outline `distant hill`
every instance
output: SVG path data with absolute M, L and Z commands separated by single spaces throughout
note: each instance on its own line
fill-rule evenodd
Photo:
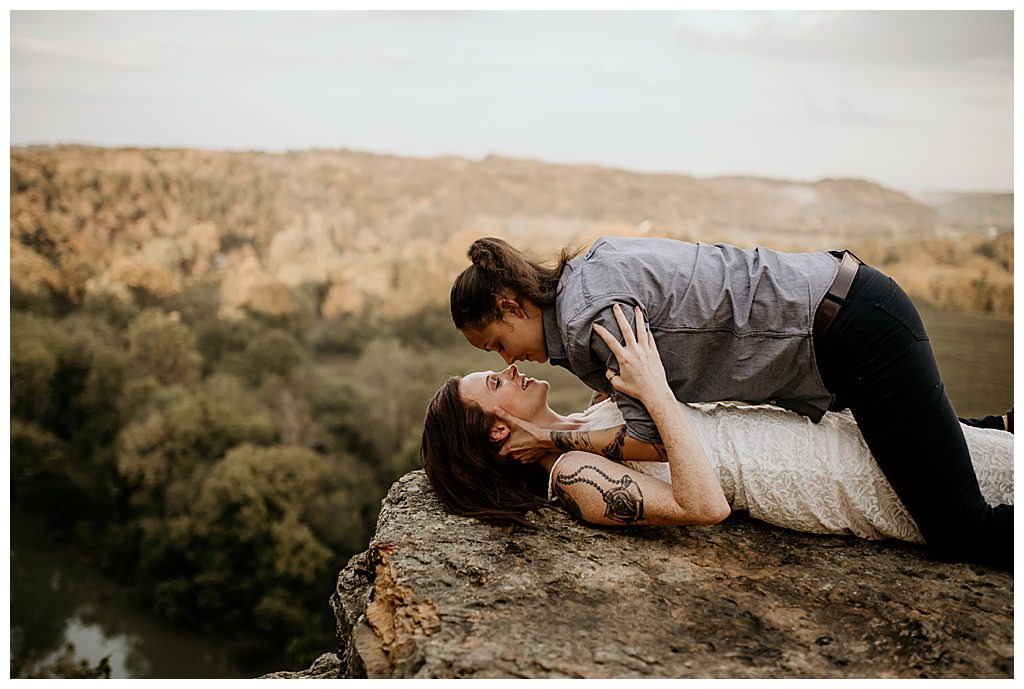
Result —
M 940 227 L 947 227 L 955 231 L 983 231 L 993 233 L 1013 231 L 1013 193 L 980 193 L 933 192 L 915 195 L 919 201 L 933 207 L 939 214 L 941 220 Z
M 899 279 L 913 295 L 946 307 L 1012 316 L 1012 194 L 946 194 L 916 197 L 859 179 L 827 179 L 812 183 L 736 177 L 700 179 L 684 175 L 644 174 L 590 166 L 573 166 L 491 156 L 478 161 L 450 157 L 415 159 L 347 151 L 307 151 L 278 154 L 149 149 L 111 149 L 70 146 L 11 149 L 11 287 L 25 294 L 59 293 L 74 302 L 89 294 L 112 294 L 127 299 L 139 289 L 158 298 L 175 293 L 192 280 L 216 283 L 225 315 L 243 308 L 279 315 L 297 307 L 294 289 L 314 285 L 323 318 L 368 309 L 384 315 L 402 315 L 445 300 L 451 279 L 466 265 L 465 250 L 476 236 L 498 235 L 544 259 L 564 245 L 586 245 L 602 234 L 663 236 L 792 250 L 850 248 Z

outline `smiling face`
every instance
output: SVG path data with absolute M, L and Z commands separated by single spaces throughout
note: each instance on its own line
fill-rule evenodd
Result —
M 547 410 L 549 385 L 546 381 L 533 379 L 522 375 L 514 365 L 500 372 L 476 372 L 463 377 L 459 384 L 460 395 L 463 399 L 472 400 L 482 408 L 486 413 L 493 414 L 496 407 L 500 407 L 512 415 L 525 420 L 531 420 L 537 418 Z
M 498 302 L 504 318 L 479 327 L 470 324 L 463 328 L 462 333 L 473 346 L 483 350 L 497 352 L 508 365 L 519 361 L 532 361 L 544 364 L 548 359 L 540 310 L 528 304 L 522 306 L 513 299 L 502 299 Z

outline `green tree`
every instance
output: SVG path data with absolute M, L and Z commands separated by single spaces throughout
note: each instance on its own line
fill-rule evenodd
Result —
M 12 491 L 16 498 L 28 498 L 52 519 L 63 519 L 68 530 L 90 531 L 88 525 L 114 518 L 117 508 L 118 490 L 111 446 L 121 423 L 116 404 L 124 383 L 125 363 L 116 332 L 100 319 L 78 312 L 58 321 L 25 314 L 12 314 Z
M 145 504 L 158 511 L 167 487 L 192 476 L 199 467 L 211 465 L 232 447 L 241 443 L 270 444 L 278 438 L 278 430 L 269 411 L 252 389 L 230 374 L 217 373 L 199 385 L 143 386 L 137 393 L 134 387 L 131 394 L 138 394 L 139 404 L 118 437 L 117 460 L 119 473 L 137 493 L 135 501 L 138 506 Z
M 69 501 L 70 485 L 75 483 L 68 474 L 67 449 L 64 443 L 34 422 L 13 417 L 10 423 L 10 476 L 12 497 L 26 503 L 35 504 L 44 508 L 59 509 L 61 518 L 79 516 L 74 509 L 68 515 L 68 507 L 87 499 L 88 496 L 74 495 Z
M 304 353 L 302 346 L 293 335 L 283 330 L 273 329 L 256 336 L 246 348 L 244 356 L 247 363 L 247 371 L 249 375 L 249 382 L 254 385 L 259 384 L 263 377 L 269 374 L 275 374 L 282 377 L 287 377 L 291 370 L 303 360 Z
M 261 445 L 273 444 L 279 439 L 280 433 L 269 408 L 255 391 L 238 377 L 226 372 L 216 372 L 203 381 L 202 387 L 205 398 L 207 424 L 210 432 L 222 438 L 217 445 L 226 449 L 245 442 Z
M 87 291 L 83 297 L 82 312 L 99 317 L 120 331 L 124 331 L 133 318 L 139 314 L 139 307 L 129 298 L 122 298 L 116 294 L 106 291 Z
M 35 319 L 25 318 L 16 314 L 12 316 L 10 369 L 11 401 L 11 411 L 13 415 L 26 419 L 41 420 L 47 416 L 51 401 L 50 386 L 58 367 L 58 352 L 46 324 Z
M 356 362 L 348 371 L 354 408 L 359 410 L 358 434 L 365 445 L 372 448 L 378 465 L 382 481 L 389 483 L 414 467 L 417 461 L 414 449 L 421 431 L 424 411 L 439 383 L 435 365 L 418 351 L 404 345 L 397 338 L 380 338 L 369 342 Z
M 243 377 L 248 377 L 248 363 L 244 357 L 245 350 L 254 339 L 265 330 L 265 326 L 248 317 L 234 317 L 230 318 L 209 318 L 198 321 L 196 325 L 197 343 L 204 360 L 204 376 L 217 369 L 225 369 Z
M 172 480 L 187 475 L 201 462 L 214 460 L 215 455 L 208 454 L 216 450 L 209 446 L 201 398 L 197 393 L 183 386 L 175 385 L 160 389 L 149 405 L 127 424 L 119 435 L 117 459 L 119 473 L 137 490 L 150 495 L 162 496 L 164 487 Z
M 195 337 L 190 328 L 173 317 L 155 309 L 146 309 L 130 323 L 127 332 L 129 360 L 136 375 L 153 375 L 163 386 L 175 383 L 191 383 L 199 380 L 202 358 L 197 349 Z
M 233 448 L 208 471 L 187 518 L 178 519 L 170 529 L 180 541 L 189 566 L 181 568 L 177 577 L 164 577 L 157 587 L 157 605 L 183 619 L 215 619 L 253 628 L 277 637 L 291 639 L 289 650 L 306 661 L 315 648 L 310 642 L 329 643 L 330 628 L 322 605 L 340 562 L 332 546 L 316 528 L 324 517 L 313 513 L 338 503 L 335 493 L 348 490 L 354 493 L 359 480 L 344 475 L 344 467 L 336 458 L 320 455 L 305 448 L 284 446 L 262 447 L 246 444 Z M 352 526 L 361 530 L 361 522 Z

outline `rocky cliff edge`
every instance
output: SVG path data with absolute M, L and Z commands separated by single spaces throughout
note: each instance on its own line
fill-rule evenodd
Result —
M 715 527 L 600 529 L 580 524 L 557 509 L 545 510 L 534 518 L 535 531 L 497 528 L 445 513 L 420 470 L 397 480 L 384 500 L 375 535 L 366 551 L 353 557 L 340 575 L 330 605 L 337 619 L 339 652 L 322 656 L 308 671 L 271 676 L 402 678 L 407 677 L 606 677 L 711 678 L 880 677 L 1013 678 L 1013 573 L 975 565 L 942 563 L 929 558 L 923 548 L 907 544 L 807 535 L 775 528 L 737 514 Z

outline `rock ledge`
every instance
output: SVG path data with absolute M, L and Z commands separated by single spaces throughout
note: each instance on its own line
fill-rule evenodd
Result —
M 922 548 L 908 544 L 806 535 L 775 528 L 738 515 L 715 527 L 599 529 L 579 524 L 557 509 L 545 510 L 535 518 L 536 531 L 500 529 L 445 513 L 419 470 L 398 480 L 384 499 L 375 535 L 367 551 L 352 558 L 340 575 L 330 603 L 337 620 L 341 677 L 742 678 L 878 677 L 1013 678 L 1013 574 L 981 566 L 933 562 Z

